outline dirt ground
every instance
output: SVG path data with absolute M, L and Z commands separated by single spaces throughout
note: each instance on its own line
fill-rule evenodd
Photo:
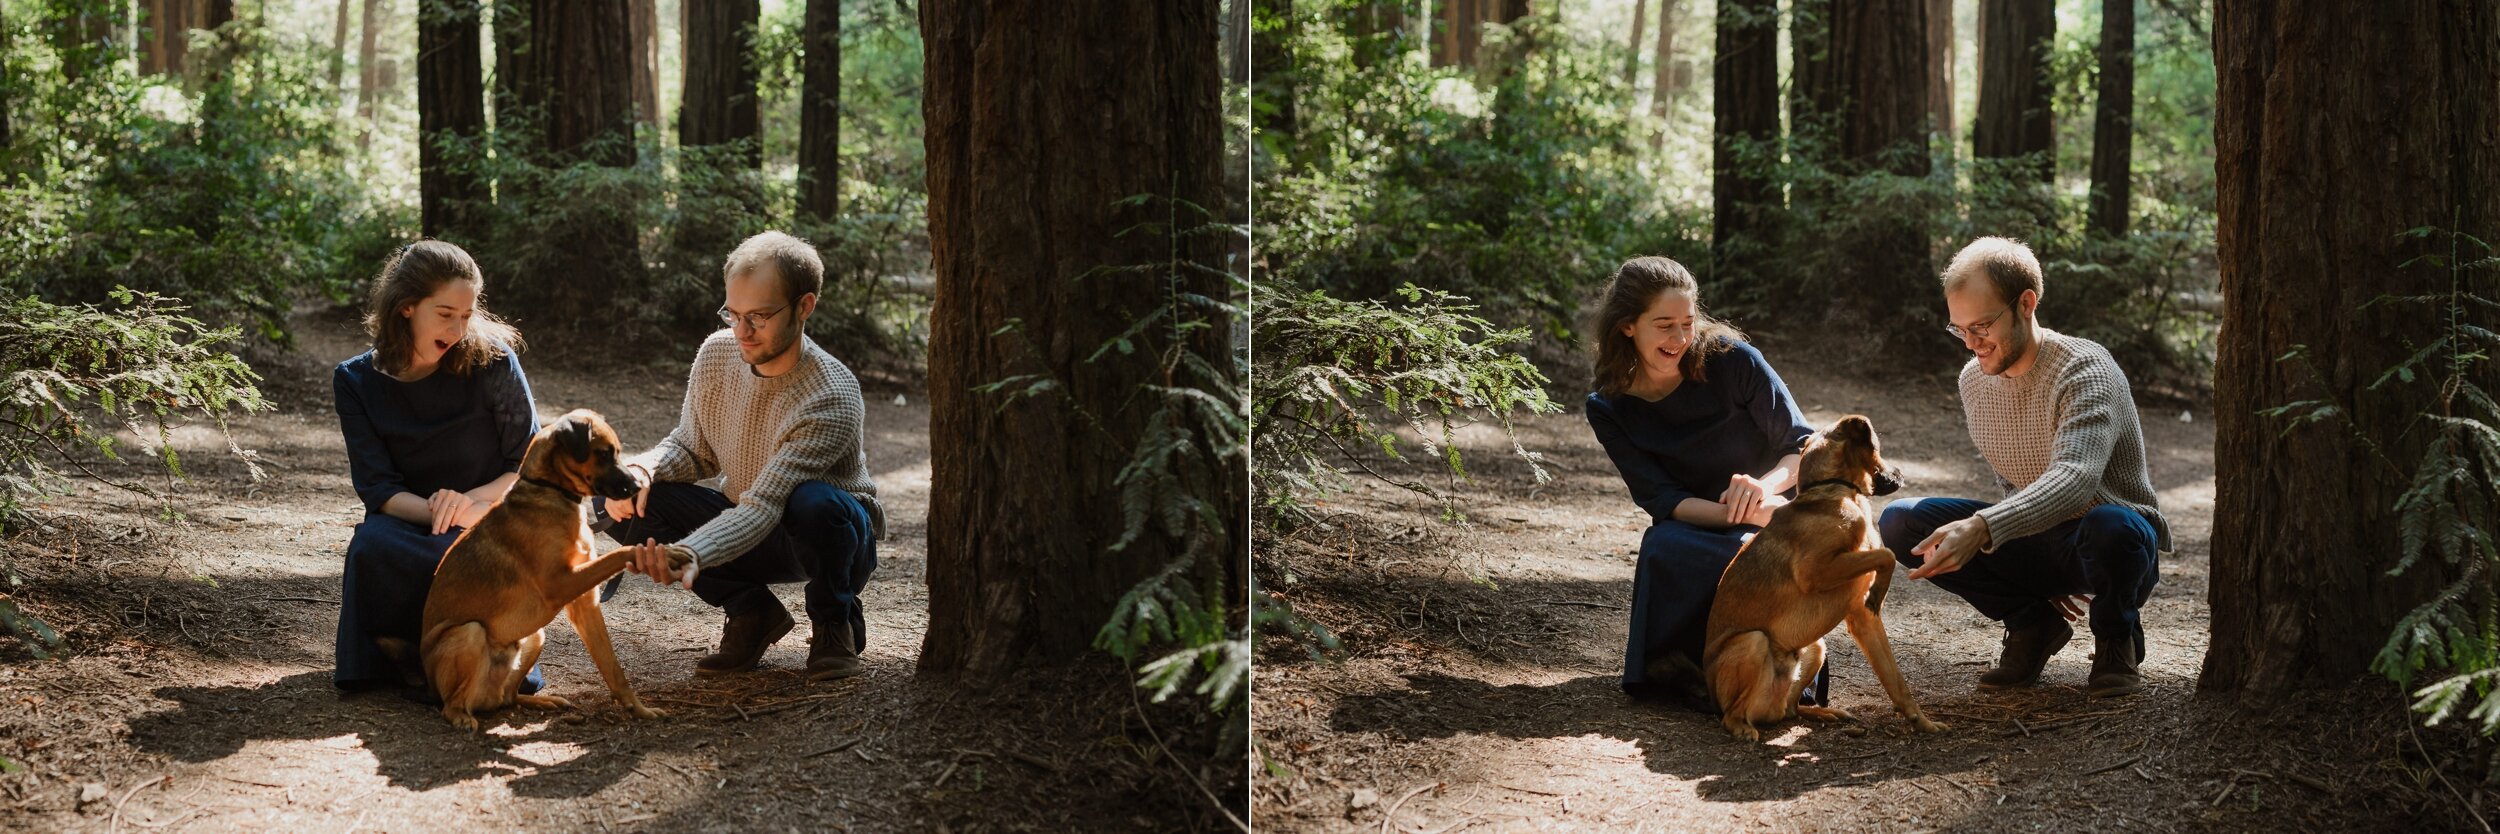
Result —
M 2214 474 L 2211 413 L 2201 404 L 2141 403 L 2154 481 L 2177 546 L 2145 611 L 2147 692 L 2094 702 L 2081 694 L 2092 644 L 2084 631 L 2051 661 L 2039 688 L 2009 693 L 1978 692 L 1974 679 L 1996 659 L 2002 629 L 1930 583 L 1896 580 L 1884 613 L 1892 644 L 1917 699 L 1949 732 L 1915 736 L 1892 710 L 1845 630 L 1830 636 L 1836 705 L 1856 714 L 1858 725 L 1789 722 L 1765 728 L 1765 745 L 1735 742 L 1710 715 L 1630 700 L 1619 691 L 1636 546 L 1646 525 L 1573 400 L 1565 413 L 1526 421 L 1520 440 L 1544 456 L 1557 481 L 1538 489 L 1495 429 L 1471 427 L 1463 445 L 1475 481 L 1452 488 L 1465 524 L 1439 522 L 1437 505 L 1371 482 L 1324 505 L 1323 522 L 1262 543 L 1261 585 L 1344 639 L 1342 657 L 1316 662 L 1283 637 L 1262 644 L 1252 712 L 1261 763 L 1253 780 L 1254 823 L 1261 832 L 1639 831 L 2486 830 L 2467 803 L 2488 817 L 2494 804 L 2479 786 L 2452 774 L 2475 772 L 2451 733 L 2408 732 L 2400 694 L 2386 683 L 2306 696 L 2296 704 L 2248 709 L 2194 691 L 2208 639 L 2206 590 Z M 1985 464 L 1968 441 L 1951 374 L 1872 379 L 1851 367 L 1848 350 L 1794 347 L 1757 337 L 1817 427 L 1850 412 L 1868 415 L 1908 483 L 1900 495 L 1998 496 Z M 1410 465 L 1389 471 L 1402 477 L 1440 475 Z
M 1188 709 L 1137 708 L 1125 671 L 1106 659 L 1034 674 L 981 694 L 914 675 L 927 610 L 924 551 L 930 477 L 928 419 L 918 380 L 869 380 L 867 454 L 891 523 L 864 599 L 870 622 L 863 677 L 823 684 L 804 681 L 805 625 L 770 650 L 759 673 L 724 680 L 693 678 L 692 661 L 715 646 L 721 619 L 689 593 L 632 579 L 608 606 L 609 627 L 628 679 L 665 718 L 632 722 L 612 703 L 569 624 L 550 625 L 543 663 L 549 690 L 576 703 L 574 712 L 507 711 L 481 736 L 458 732 L 432 710 L 385 691 L 341 697 L 330 683 L 342 552 L 361 510 L 349 485 L 330 390 L 331 365 L 364 349 L 351 315 L 315 310 L 295 322 L 300 348 L 254 359 L 277 410 L 238 421 L 234 438 L 258 454 L 270 477 L 254 485 L 212 429 L 188 428 L 176 440 L 193 479 L 178 492 L 182 522 L 159 521 L 152 502 L 82 480 L 75 493 L 41 507 L 47 524 L 12 535 L 0 557 L 11 599 L 65 632 L 74 651 L 65 661 L 35 661 L 12 642 L 0 650 L 0 831 L 937 831 L 1200 830 L 1227 826 L 1193 780 L 1239 807 L 1245 790 L 1238 760 L 1209 764 L 1214 728 Z M 646 448 L 674 425 L 687 353 L 638 365 L 561 359 L 544 350 L 523 354 L 542 418 L 581 406 L 604 412 L 630 448 Z M 802 610 L 799 584 L 777 589 L 794 614 Z M 143 465 L 104 469 L 119 479 L 149 474 Z

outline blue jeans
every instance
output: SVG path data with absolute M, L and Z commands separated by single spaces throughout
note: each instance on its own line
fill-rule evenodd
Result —
M 2140 659 L 2145 651 L 2139 611 L 2159 579 L 2156 531 L 2143 515 L 2122 506 L 2104 504 L 2046 531 L 2000 544 L 1994 553 L 1978 553 L 1955 572 L 1933 577 L 1933 584 L 1964 599 L 1983 614 L 2013 630 L 2031 627 L 2058 615 L 2051 598 L 2090 593 L 2089 627 L 2097 639 L 2131 639 Z M 1910 551 L 1941 525 L 1970 517 L 1991 503 L 1959 498 L 1910 498 L 1893 501 L 1880 515 L 1879 530 L 1884 543 L 1902 565 L 1916 568 L 1925 562 Z
M 844 620 L 850 624 L 854 652 L 865 649 L 864 613 L 858 596 L 876 566 L 874 527 L 865 507 L 847 491 L 821 481 L 806 481 L 794 489 L 786 500 L 779 524 L 757 546 L 725 563 L 702 569 L 692 587 L 699 598 L 733 616 L 753 613 L 773 604 L 769 584 L 805 581 L 805 609 L 812 622 L 821 626 Z M 643 516 L 615 523 L 607 531 L 618 543 L 639 544 L 647 539 L 675 543 L 735 505 L 720 491 L 689 483 L 653 482 Z

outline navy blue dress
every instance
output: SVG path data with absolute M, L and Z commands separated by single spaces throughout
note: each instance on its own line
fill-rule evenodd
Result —
M 1734 474 L 1758 476 L 1772 469 L 1782 457 L 1798 452 L 1813 433 L 1783 382 L 1753 346 L 1738 340 L 1705 361 L 1707 383 L 1689 379 L 1654 403 L 1626 393 L 1588 396 L 1586 414 L 1595 435 L 1619 470 L 1636 505 L 1648 512 L 1653 522 L 1643 536 L 1637 563 L 1623 689 L 1636 697 L 1674 694 L 1665 684 L 1675 677 L 1671 656 L 1682 655 L 1696 672 L 1703 653 L 1709 607 L 1719 580 L 1747 535 L 1760 529 L 1749 524 L 1713 530 L 1674 519 L 1673 511 L 1685 498 L 1719 499 Z M 1821 697 L 1828 685 L 1819 679 L 1811 689 Z
M 336 366 L 333 394 L 349 459 L 351 480 L 366 512 L 348 545 L 343 572 L 342 605 L 336 639 L 335 685 L 349 689 L 402 682 L 401 670 L 376 646 L 375 637 L 395 636 L 417 644 L 424 604 L 436 565 L 464 527 L 433 536 L 429 527 L 387 515 L 381 509 L 392 496 L 406 491 L 423 500 L 441 489 L 469 491 L 516 469 L 538 425 L 527 381 L 517 357 L 510 352 L 464 376 L 441 370 L 412 383 L 395 380 L 376 367 L 370 350 Z M 535 667 L 520 690 L 534 693 L 544 681 Z

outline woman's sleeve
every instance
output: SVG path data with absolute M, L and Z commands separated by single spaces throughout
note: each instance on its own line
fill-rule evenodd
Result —
M 334 372 L 334 400 L 350 465 L 351 482 L 368 513 L 381 513 L 384 505 L 393 495 L 408 491 L 368 413 L 367 408 L 348 370 L 342 366 Z
M 1761 354 L 1749 345 L 1739 344 L 1737 351 L 1747 358 L 1745 370 L 1750 379 L 1748 384 L 1739 388 L 1749 395 L 1744 407 L 1763 433 L 1771 448 L 1780 456 L 1799 453 L 1814 431 L 1807 423 L 1787 386 Z
M 527 446 L 539 428 L 530 387 L 517 354 L 507 350 L 503 358 L 489 367 L 487 399 L 498 435 L 504 471 L 518 471 Z
M 1680 487 L 1654 459 L 1636 447 L 1616 420 L 1610 408 L 1593 396 L 1584 410 L 1598 440 L 1618 469 L 1635 503 L 1659 523 L 1673 520 L 1674 509 L 1686 499 L 1694 496 Z

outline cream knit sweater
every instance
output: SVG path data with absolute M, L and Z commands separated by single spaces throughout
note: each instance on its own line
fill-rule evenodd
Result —
M 714 567 L 740 557 L 761 542 L 779 522 L 789 493 L 808 480 L 821 480 L 854 494 L 868 511 L 877 537 L 884 538 L 884 516 L 866 466 L 862 438 L 864 405 L 858 382 L 850 370 L 803 335 L 795 347 L 802 355 L 793 370 L 775 378 L 758 377 L 741 357 L 734 337 L 725 329 L 708 336 L 693 363 L 678 426 L 653 448 L 626 461 L 644 466 L 655 481 L 692 482 L 722 474 L 723 492 L 736 504 L 680 541 L 703 567 Z
M 1985 520 L 1991 539 L 1987 553 L 2007 542 L 2041 532 L 2082 515 L 2099 504 L 2118 504 L 2142 513 L 2158 534 L 2158 550 L 2172 551 L 2170 531 L 2150 481 L 2141 426 L 2126 376 L 2108 352 L 2097 343 L 2039 328 L 2034 364 L 2020 379 L 1986 375 L 1973 358 L 1960 373 L 1960 391 L 1971 439 L 1994 470 L 2007 497 L 1977 514 Z

